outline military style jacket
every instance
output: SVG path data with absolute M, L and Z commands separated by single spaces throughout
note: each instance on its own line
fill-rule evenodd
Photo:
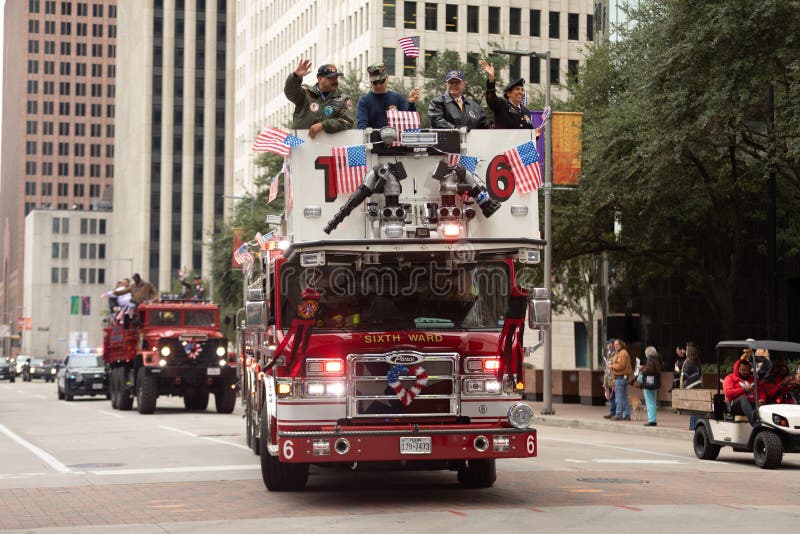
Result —
M 491 127 L 491 123 L 486 116 L 482 107 L 474 100 L 462 94 L 464 108 L 463 112 L 449 93 L 433 98 L 429 104 L 428 113 L 431 128 L 448 129 L 459 128 L 464 125 L 469 129 L 485 129 Z
M 327 99 L 321 94 L 318 85 L 311 86 L 301 85 L 302 79 L 292 71 L 286 81 L 284 91 L 287 98 L 296 106 L 293 117 L 293 129 L 306 129 L 316 123 L 322 123 L 324 132 L 335 133 L 355 127 L 355 118 L 352 101 L 348 98 L 343 97 L 338 90 L 328 95 Z
M 495 128 L 502 129 L 532 129 L 532 124 L 529 111 L 525 106 L 515 107 L 505 98 L 499 98 L 496 93 L 495 88 L 495 82 L 486 81 L 486 100 L 489 107 L 494 114 L 495 124 Z

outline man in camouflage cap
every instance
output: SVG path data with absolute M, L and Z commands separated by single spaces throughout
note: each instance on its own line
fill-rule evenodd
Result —
M 334 65 L 328 64 L 322 65 L 317 72 L 317 84 L 311 87 L 302 84 L 303 77 L 311 72 L 311 60 L 303 59 L 299 63 L 294 72 L 290 74 L 285 83 L 284 92 L 287 98 L 296 106 L 293 117 L 293 128 L 298 129 L 308 128 L 309 137 L 314 138 L 322 130 L 328 133 L 334 133 L 354 128 L 355 120 L 352 101 L 348 98 L 342 96 L 338 90 L 338 81 L 341 74 Z

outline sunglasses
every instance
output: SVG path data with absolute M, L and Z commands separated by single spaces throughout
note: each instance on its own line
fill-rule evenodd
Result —
M 371 82 L 371 84 L 375 86 L 383 84 L 385 81 L 386 83 L 386 79 L 381 79 L 383 80 L 376 80 Z

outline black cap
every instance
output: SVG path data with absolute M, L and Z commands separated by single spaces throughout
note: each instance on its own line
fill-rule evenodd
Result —
M 337 77 L 343 75 L 337 69 L 335 65 L 329 64 L 325 64 L 320 66 L 317 72 L 317 76 L 328 77 Z
M 519 78 L 515 80 L 512 80 L 504 89 L 504 94 L 508 93 L 510 90 L 517 86 L 524 87 L 525 82 L 524 78 Z

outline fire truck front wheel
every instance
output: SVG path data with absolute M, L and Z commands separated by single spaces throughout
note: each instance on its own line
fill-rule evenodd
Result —
M 156 377 L 147 374 L 145 368 L 140 368 L 137 375 L 137 403 L 139 414 L 151 414 L 155 411 L 157 395 L 157 386 Z
M 259 442 L 262 477 L 266 487 L 270 491 L 303 491 L 307 483 L 309 471 L 309 464 L 303 463 L 282 463 L 278 456 L 272 456 L 267 449 L 267 444 L 269 440 L 269 433 L 266 414 L 262 414 L 260 426 L 260 438 Z
M 496 467 L 494 459 L 487 459 L 483 460 L 469 460 L 467 464 L 458 470 L 458 481 L 463 487 L 470 488 L 488 488 L 492 486 L 496 480 Z
M 194 411 L 205 411 L 207 408 L 209 400 L 209 391 L 204 389 L 191 388 L 184 391 L 183 395 L 184 405 L 187 410 Z
M 235 384 L 223 382 L 215 393 L 215 399 L 216 411 L 219 413 L 229 414 L 233 412 L 236 401 L 236 395 Z

